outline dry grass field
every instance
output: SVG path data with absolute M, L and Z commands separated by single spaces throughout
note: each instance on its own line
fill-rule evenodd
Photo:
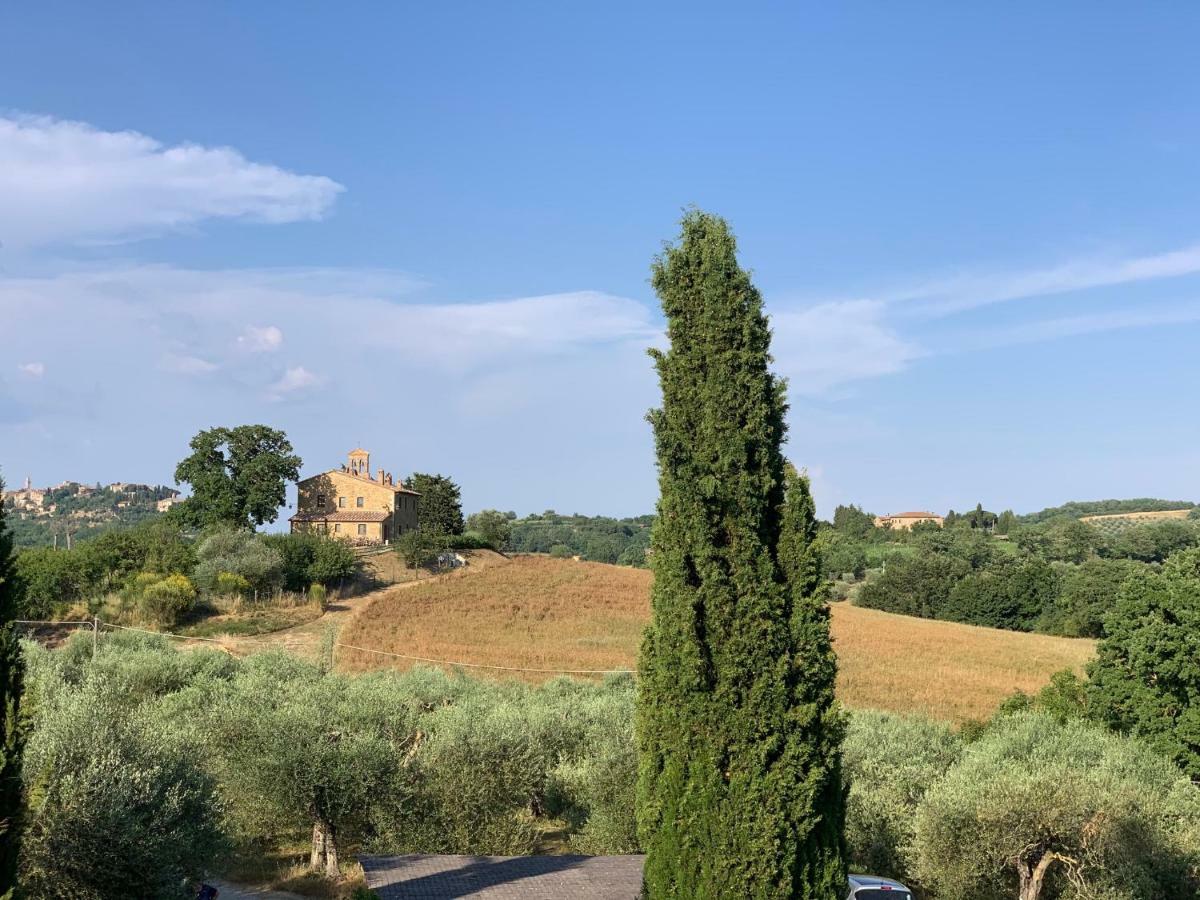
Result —
M 594 563 L 528 557 L 481 570 L 465 570 L 427 583 L 388 590 L 360 611 L 341 632 L 340 643 L 416 656 L 488 665 L 551 669 L 621 669 L 634 667 L 641 634 L 649 615 L 650 572 Z M 1060 668 L 1080 668 L 1093 655 L 1093 642 L 1011 632 L 905 617 L 841 604 L 833 606 L 833 630 L 840 663 L 839 695 L 847 705 L 898 711 L 920 711 L 953 722 L 986 717 L 1013 690 L 1036 691 Z M 410 661 L 339 648 L 338 667 L 353 671 L 413 665 Z

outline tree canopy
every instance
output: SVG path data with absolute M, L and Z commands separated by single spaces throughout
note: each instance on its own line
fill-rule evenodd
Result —
M 645 887 L 648 898 L 839 898 L 845 894 L 839 773 L 835 762 L 841 726 L 831 704 L 833 665 L 826 622 L 813 589 L 821 568 L 810 543 L 815 529 L 805 483 L 794 480 L 787 494 L 781 444 L 784 433 L 784 385 L 770 372 L 770 334 L 760 295 L 737 262 L 735 241 L 725 221 L 696 210 L 684 216 L 680 241 L 655 260 L 652 280 L 666 316 L 670 349 L 652 352 L 662 387 L 662 407 L 650 413 L 657 450 L 660 496 L 652 538 L 653 616 L 641 648 L 638 717 L 639 766 L 638 809 L 640 835 L 646 850 Z
M 192 495 L 169 512 L 177 520 L 191 527 L 223 526 L 250 529 L 276 520 L 279 508 L 285 504 L 287 483 L 298 481 L 301 462 L 284 432 L 261 425 L 244 425 L 231 428 L 219 427 L 201 431 L 190 442 L 192 453 L 179 463 L 175 472 L 176 483 L 188 483 Z
M 418 522 L 421 529 L 446 535 L 458 535 L 464 531 L 464 520 L 459 486 L 449 477 L 438 474 L 413 473 L 407 481 L 407 486 L 421 494 L 418 504 Z
M 1123 583 L 1117 603 L 1105 620 L 1106 637 L 1099 643 L 1096 659 L 1089 666 L 1089 704 L 1095 716 L 1111 728 L 1138 736 L 1179 765 L 1191 777 L 1200 781 L 1200 549 L 1189 549 L 1169 558 L 1161 573 L 1139 571 Z

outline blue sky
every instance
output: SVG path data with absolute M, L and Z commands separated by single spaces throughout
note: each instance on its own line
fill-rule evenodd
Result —
M 1200 285 L 1200 8 L 1183 4 L 623 4 L 97 4 L 49 2 L 0 10 L 0 466 L 8 480 L 168 480 L 192 433 L 211 425 L 262 421 L 287 430 L 310 472 L 329 467 L 359 443 L 395 472 L 446 471 L 462 482 L 467 507 L 633 514 L 652 510 L 657 489 L 645 415 L 658 393 L 644 348 L 660 339 L 662 323 L 647 280 L 649 261 L 692 202 L 729 218 L 775 323 L 777 368 L 792 380 L 789 456 L 812 472 L 821 512 L 851 501 L 878 512 L 985 505 L 1026 511 L 1069 499 L 1149 495 L 1196 500 L 1200 455 L 1191 404 L 1197 388 Z

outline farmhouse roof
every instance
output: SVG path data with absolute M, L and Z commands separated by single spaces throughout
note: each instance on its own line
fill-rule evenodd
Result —
M 319 478 L 331 475 L 338 475 L 358 480 L 379 487 L 385 487 L 397 493 L 404 493 L 419 496 L 420 493 L 406 486 L 399 481 L 395 481 L 391 484 L 384 484 L 368 475 L 361 475 L 342 469 L 330 469 L 299 480 L 299 485 Z
M 382 522 L 390 518 L 391 513 L 383 510 L 346 510 L 327 513 L 298 513 L 292 516 L 290 521 L 317 521 L 340 522 Z
M 937 514 L 926 511 L 908 511 L 904 512 L 894 513 L 884 518 L 940 518 Z

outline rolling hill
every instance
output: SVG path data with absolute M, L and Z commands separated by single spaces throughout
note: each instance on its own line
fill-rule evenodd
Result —
M 344 628 L 339 642 L 364 648 L 440 660 L 520 668 L 605 670 L 635 668 L 639 640 L 649 616 L 650 573 L 644 570 L 578 561 L 528 557 L 480 570 L 468 569 L 431 582 L 385 591 Z M 833 632 L 840 665 L 839 694 L 846 705 L 904 712 L 920 711 L 953 722 L 986 717 L 1014 690 L 1035 691 L 1046 683 L 1051 673 L 1064 668 L 1080 669 L 1093 654 L 1093 642 L 1003 631 L 895 615 L 839 603 L 832 607 Z M 339 648 L 338 667 L 351 671 L 410 666 L 412 661 Z M 522 677 L 543 680 L 551 674 L 525 673 Z

